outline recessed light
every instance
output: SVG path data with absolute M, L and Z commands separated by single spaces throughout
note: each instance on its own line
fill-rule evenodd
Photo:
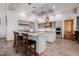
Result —
M 31 3 L 28 3 L 28 5 L 31 5 Z
M 54 8 L 55 8 L 55 6 L 51 7 Z

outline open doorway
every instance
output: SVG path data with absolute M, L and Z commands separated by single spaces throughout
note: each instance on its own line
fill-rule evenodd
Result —
M 67 19 L 69 20 L 65 20 L 64 23 L 64 38 L 70 40 L 72 40 L 73 36 L 72 38 L 73 34 L 73 19 Z

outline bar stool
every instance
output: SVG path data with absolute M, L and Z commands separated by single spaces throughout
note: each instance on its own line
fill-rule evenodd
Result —
M 22 52 L 23 50 L 22 54 L 31 55 L 32 55 L 32 51 L 33 52 L 35 56 L 36 54 L 36 41 L 32 40 L 29 40 L 28 38 L 28 34 L 26 33 L 22 33 L 23 41 L 23 48 Z M 33 46 L 34 46 L 34 47 L 33 48 Z
M 16 53 L 18 53 L 19 47 L 19 33 L 18 32 L 14 32 L 14 47 L 16 51 Z
M 18 53 L 19 49 L 22 49 L 22 44 L 23 46 L 21 38 L 19 37 L 19 33 L 18 32 L 14 32 L 14 42 L 13 46 L 15 49 L 17 54 Z

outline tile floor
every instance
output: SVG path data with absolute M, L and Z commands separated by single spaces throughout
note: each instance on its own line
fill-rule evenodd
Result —
M 54 42 L 52 43 L 47 43 L 47 47 L 45 52 L 40 55 L 42 56 L 79 56 L 79 44 L 73 41 L 62 39 L 58 39 Z M 4 39 L 0 39 L 0 56 L 21 56 L 21 53 L 16 54 L 14 49 L 13 48 L 13 42 L 12 41 L 8 42 L 7 43 Z

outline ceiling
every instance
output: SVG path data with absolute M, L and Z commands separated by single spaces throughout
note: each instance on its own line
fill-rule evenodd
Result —
M 77 3 L 0 3 L 0 9 L 6 9 L 14 11 L 22 12 L 29 13 L 39 16 L 45 15 L 53 13 L 54 14 L 61 12 L 65 12 L 66 10 L 70 10 L 75 8 L 79 6 L 79 4 Z

